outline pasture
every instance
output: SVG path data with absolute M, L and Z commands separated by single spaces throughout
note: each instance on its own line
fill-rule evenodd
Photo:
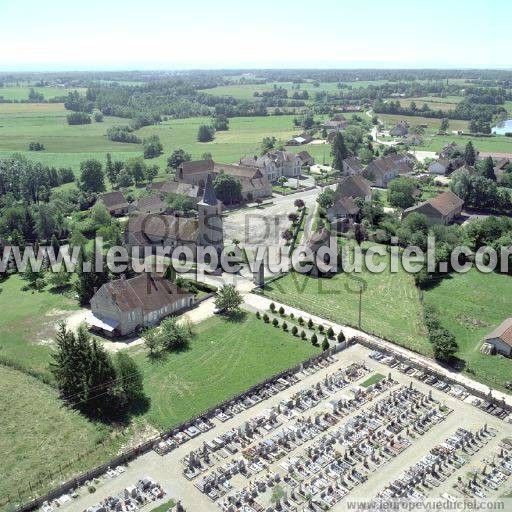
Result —
M 29 94 L 31 87 L 26 85 L 21 86 L 8 86 L 0 87 L 0 98 L 2 98 L 6 101 L 24 101 L 28 100 Z M 57 97 L 66 96 L 68 92 L 77 91 L 84 94 L 86 90 L 85 88 L 75 88 L 53 87 L 32 87 L 37 94 L 42 94 L 45 100 L 49 100 Z
M 335 322 L 358 327 L 359 287 L 363 284 L 362 303 L 362 330 L 378 335 L 425 355 L 432 356 L 432 348 L 426 336 L 419 294 L 412 276 L 400 268 L 399 272 L 392 273 L 388 264 L 386 271 L 381 273 L 372 273 L 365 269 L 360 273 L 339 273 L 332 277 L 319 279 L 298 273 L 290 273 L 266 286 L 264 294 L 268 297 Z M 381 261 L 388 261 L 385 257 Z
M 453 274 L 443 279 L 434 287 L 423 292 L 424 302 L 436 307 L 440 313 L 439 317 L 443 325 L 455 335 L 459 348 L 457 356 L 466 362 L 465 372 L 470 376 L 490 386 L 504 390 L 504 384 L 506 380 L 512 380 L 512 360 L 499 356 L 489 356 L 479 352 L 484 336 L 490 332 L 505 319 L 511 316 L 512 277 L 496 273 L 484 274 L 473 268 L 470 272 L 463 274 Z

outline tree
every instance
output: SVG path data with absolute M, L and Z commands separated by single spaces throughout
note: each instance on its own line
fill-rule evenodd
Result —
M 116 395 L 121 401 L 125 408 L 129 404 L 139 399 L 143 396 L 143 376 L 141 370 L 133 359 L 128 355 L 126 351 L 117 351 L 115 359 L 116 381 L 117 391 Z
M 325 351 L 329 349 L 329 342 L 326 336 L 325 338 L 324 336 L 321 346 L 322 351 Z
M 265 323 L 269 323 L 269 317 L 267 313 L 264 313 L 263 316 L 263 320 Z
M 273 312 L 275 311 L 276 307 L 275 303 L 271 302 L 269 306 L 269 309 Z
M 102 201 L 97 201 L 91 209 L 91 220 L 93 224 L 95 229 L 106 225 L 110 225 L 112 221 L 112 218 L 108 210 Z
M 79 183 L 79 187 L 83 192 L 90 193 L 97 193 L 105 191 L 104 176 L 101 163 L 98 160 L 90 159 L 82 162 L 80 165 L 80 171 L 81 171 Z
M 297 213 L 293 212 L 292 212 L 288 214 L 288 220 L 289 220 L 294 224 L 298 221 L 299 217 Z
M 151 165 L 146 167 L 145 176 L 145 178 L 148 183 L 152 183 L 154 179 L 158 176 L 159 168 L 157 165 Z
M 293 326 L 291 332 L 293 336 L 297 336 L 298 332 L 298 330 L 297 326 Z
M 282 329 L 285 331 L 289 330 L 288 329 L 288 326 L 285 320 L 282 325 Z
M 57 272 L 50 271 L 47 278 L 50 286 L 55 289 L 60 289 L 64 288 L 69 285 L 71 274 L 64 269 Z
M 97 123 L 103 122 L 104 117 L 102 112 L 98 110 L 94 111 L 93 115 L 95 122 L 99 122 Z
M 311 342 L 313 346 L 317 346 L 318 344 L 318 339 L 316 334 L 314 332 L 313 335 L 311 337 Z
M 366 239 L 366 231 L 365 227 L 361 224 L 356 224 L 354 228 L 354 236 L 356 241 L 359 246 L 361 246 L 362 242 Z
M 494 164 L 493 160 L 491 156 L 487 156 L 489 157 L 485 158 L 483 167 L 482 176 L 493 181 L 497 181 L 497 178 L 495 174 L 494 168 Z
M 214 138 L 214 128 L 210 126 L 206 125 L 201 125 L 198 130 L 197 137 L 198 142 L 209 142 L 213 140 Z
M 229 122 L 228 118 L 224 115 L 222 114 L 218 114 L 214 119 L 214 127 L 216 131 L 225 131 L 229 130 Z
M 335 191 L 330 188 L 326 188 L 325 190 L 318 195 L 317 200 L 318 204 L 323 208 L 326 210 L 332 206 L 334 202 L 334 198 L 335 194 L 334 192 Z
M 429 331 L 429 337 L 434 349 L 435 358 L 441 361 L 448 362 L 453 358 L 458 349 L 458 347 L 454 334 L 444 328 L 441 327 L 431 331 Z
M 191 154 L 187 153 L 182 149 L 178 149 L 173 151 L 169 158 L 168 156 L 167 163 L 168 167 L 175 170 L 183 163 L 191 160 Z
M 107 153 L 106 158 L 106 163 L 105 172 L 108 179 L 113 186 L 117 181 L 117 174 L 116 170 L 112 161 L 111 153 Z
M 304 200 L 300 199 L 296 199 L 294 202 L 294 206 L 299 210 L 303 209 L 305 207 L 305 203 Z
M 465 163 L 469 166 L 474 166 L 476 161 L 476 154 L 471 140 L 466 145 L 464 155 L 464 159 Z
M 233 204 L 242 200 L 242 186 L 240 181 L 234 177 L 223 172 L 220 172 L 214 179 L 213 185 L 217 198 L 226 204 Z
M 111 413 L 112 409 L 118 410 L 121 404 L 116 400 L 116 384 L 117 378 L 116 369 L 109 354 L 90 335 L 84 326 L 79 327 L 76 334 L 67 330 L 65 324 L 61 323 L 59 326 L 56 338 L 56 350 L 52 355 L 51 369 L 62 397 L 74 407 L 94 415 Z
M 192 339 L 192 330 L 190 325 L 184 322 L 178 323 L 178 319 L 175 317 L 169 317 L 162 321 L 158 330 L 158 335 L 160 338 L 160 344 L 170 350 L 179 350 L 188 347 Z
M 388 195 L 388 200 L 392 207 L 393 206 L 405 209 L 414 205 L 415 201 L 415 195 L 418 189 L 416 182 L 412 179 L 404 177 L 399 177 L 389 182 Z
M 153 135 L 143 140 L 143 154 L 145 159 L 149 159 L 157 157 L 163 152 L 163 147 L 158 136 L 159 135 Z
M 343 162 L 349 155 L 348 150 L 346 146 L 344 138 L 341 132 L 337 132 L 335 136 L 332 145 L 331 151 L 331 155 L 333 159 L 332 167 L 339 171 L 343 171 Z
M 443 118 L 440 125 L 439 132 L 441 133 L 445 133 L 448 131 L 449 127 L 449 122 L 448 118 Z
M 333 328 L 330 326 L 327 330 L 327 332 L 326 333 L 329 339 L 333 339 L 335 334 Z
M 309 329 L 312 329 L 314 325 L 312 319 L 310 319 L 312 318 L 308 319 L 307 325 Z
M 74 112 L 67 115 L 67 121 L 69 125 L 79 125 L 90 124 L 91 122 L 91 118 L 87 113 L 81 112 Z
M 278 311 L 281 316 L 283 316 L 285 313 L 284 307 L 282 306 L 281 305 Z
M 129 187 L 133 184 L 133 181 L 131 176 L 126 169 L 123 168 L 119 173 L 117 177 L 117 184 L 120 188 L 124 188 Z
M 305 340 L 307 336 L 304 330 L 302 330 L 300 334 L 301 339 L 304 340 Z
M 243 301 L 243 297 L 233 284 L 228 284 L 223 286 L 217 291 L 217 295 L 214 301 L 216 308 L 228 312 L 238 311 Z
M 96 260 L 98 257 L 103 258 L 103 254 L 95 254 L 98 252 L 95 246 L 89 255 L 82 246 L 75 269 L 76 278 L 75 285 L 75 291 L 78 297 L 80 304 L 85 305 L 89 303 L 96 290 L 108 281 L 108 275 L 104 270 L 104 261 L 101 265 L 98 261 L 98 270 L 96 270 Z M 86 268 L 87 265 L 90 269 Z
M 275 318 L 272 320 L 272 324 L 274 327 L 278 327 L 279 323 L 277 318 Z
M 125 163 L 125 168 L 129 176 L 132 178 L 136 185 L 140 185 L 145 179 L 147 170 L 147 166 L 143 159 L 139 158 L 129 158 Z
M 293 238 L 293 232 L 289 229 L 285 229 L 287 230 L 284 230 L 281 236 L 286 242 L 290 242 Z
M 257 319 L 261 319 L 261 312 L 260 314 L 259 309 L 256 313 L 256 317 Z
M 261 146 L 261 154 L 263 155 L 274 148 L 276 144 L 277 140 L 274 136 L 270 136 L 272 137 L 265 137 L 262 139 Z

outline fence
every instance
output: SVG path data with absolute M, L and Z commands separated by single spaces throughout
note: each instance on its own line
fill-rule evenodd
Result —
M 351 342 L 345 341 L 291 368 L 270 377 L 247 390 L 230 398 L 187 421 L 124 453 L 104 464 L 99 466 L 72 479 L 27 503 L 16 508 L 16 512 L 27 512 L 41 507 L 44 502 L 49 502 L 92 480 L 101 476 L 109 469 L 121 465 L 125 465 L 136 458 L 152 450 L 155 445 L 161 441 L 173 436 L 195 424 L 199 419 L 211 419 L 222 409 L 226 408 L 247 397 L 260 391 L 270 384 L 281 378 L 290 376 L 301 371 L 305 368 L 312 366 L 324 359 L 347 348 Z M 11 502 L 10 498 L 6 502 L 0 503 L 1 507 Z
M 477 397 L 505 410 L 510 413 L 512 410 L 512 406 L 508 405 L 504 400 L 499 400 L 492 396 L 491 392 L 485 394 L 483 391 L 476 389 L 465 383 L 457 380 L 432 368 L 423 365 L 411 359 L 400 353 L 396 352 L 389 348 L 385 347 L 377 342 L 364 338 L 360 338 L 356 337 L 354 341 L 372 350 L 377 350 L 380 352 L 393 357 L 399 362 L 404 363 L 416 369 L 435 377 L 440 380 L 444 381 L 451 385 L 456 385 L 462 387 L 469 393 Z

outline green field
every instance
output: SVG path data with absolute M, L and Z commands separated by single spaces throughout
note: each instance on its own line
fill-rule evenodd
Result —
M 446 145 L 454 141 L 462 145 L 465 145 L 471 140 L 475 148 L 482 152 L 505 153 L 512 153 L 512 138 L 503 136 L 486 137 L 458 136 L 454 135 L 442 136 L 437 136 L 430 137 L 426 137 L 423 144 L 415 147 L 415 149 L 433 151 L 439 151 Z M 452 122 L 450 120 L 450 127 Z
M 443 325 L 455 334 L 459 347 L 458 356 L 467 362 L 466 373 L 469 369 L 469 376 L 494 387 L 504 390 L 503 385 L 506 380 L 512 380 L 512 360 L 499 356 L 489 356 L 479 352 L 484 336 L 490 332 L 505 319 L 512 315 L 512 277 L 496 273 L 484 274 L 474 269 L 465 274 L 454 274 L 440 281 L 438 285 L 430 290 L 423 292 L 425 303 L 435 306 L 440 313 L 440 319 Z
M 248 313 L 246 318 L 241 322 L 235 322 L 217 317 L 209 319 L 195 327 L 197 335 L 194 339 L 190 350 L 179 353 L 170 354 L 161 360 L 151 361 L 147 356 L 145 350 L 135 350 L 135 358 L 145 372 L 144 384 L 147 395 L 151 398 L 151 404 L 145 418 L 158 428 L 166 428 L 175 425 L 244 390 L 272 375 L 291 367 L 320 352 L 318 348 L 258 319 Z
M 0 97 L 7 101 L 17 101 L 28 100 L 28 97 L 31 87 L 27 86 L 5 86 L 0 88 Z M 49 100 L 57 97 L 66 96 L 69 92 L 77 90 L 81 93 L 85 93 L 86 89 L 84 88 L 72 88 L 50 87 L 33 87 L 35 92 L 43 95 L 45 100 Z
M 418 292 L 412 276 L 402 270 L 394 274 L 389 271 L 389 264 L 387 271 L 380 273 L 372 273 L 365 271 L 359 274 L 338 273 L 331 278 L 318 279 L 295 273 L 290 273 L 266 286 L 265 291 L 266 296 L 335 322 L 354 326 L 358 326 L 359 286 L 358 281 L 363 280 L 367 287 L 362 296 L 362 330 L 376 334 L 423 354 L 432 356 L 432 348 L 427 339 L 423 321 L 423 315 Z
M 87 470 L 115 455 L 123 441 L 129 440 L 119 432 L 117 437 L 112 437 L 110 429 L 100 424 L 92 423 L 78 413 L 63 407 L 55 390 L 30 376 L 20 372 L 0 365 L 0 452 L 2 456 L 0 467 L 0 510 L 9 494 L 12 499 L 18 500 L 18 488 L 22 493 L 22 500 L 26 501 L 35 494 L 29 492 L 29 481 L 36 492 L 59 484 L 72 474 Z M 15 509 L 12 502 L 6 509 Z M 70 467 L 65 467 L 70 461 L 74 461 Z M 82 460 L 76 459 L 83 455 Z M 37 482 L 41 478 L 41 485 Z
M 0 358 L 12 360 L 38 372 L 46 373 L 49 360 L 49 352 L 48 345 L 43 342 L 54 335 L 54 325 L 71 311 L 77 309 L 76 302 L 61 293 L 55 293 L 45 290 L 40 292 L 31 290 L 21 290 L 27 284 L 18 274 L 0 282 L 0 354 Z
M 385 123 L 388 128 L 392 127 L 400 121 L 404 121 L 408 122 L 410 126 L 427 125 L 427 132 L 432 133 L 437 133 L 441 123 L 441 119 L 433 118 L 429 118 L 418 116 L 410 116 L 390 114 L 377 114 L 379 119 L 380 119 Z M 456 120 L 449 120 L 449 130 L 462 130 L 467 131 L 468 125 L 468 121 Z
M 9 492 L 14 496 L 20 487 L 25 502 L 29 497 L 28 482 L 40 492 L 79 472 L 106 461 L 131 439 L 134 434 L 153 432 L 174 426 L 257 383 L 318 353 L 319 349 L 257 319 L 251 314 L 238 323 L 217 317 L 195 326 L 196 335 L 189 350 L 170 354 L 155 360 L 148 359 L 145 348 L 140 346 L 129 349 L 144 372 L 144 387 L 150 403 L 148 410 L 133 418 L 131 423 L 121 428 L 93 423 L 77 413 L 64 407 L 55 389 L 25 373 L 0 364 L 0 451 L 4 457 L 0 477 L 0 509 Z M 52 344 L 36 342 L 53 338 L 54 313 L 74 306 L 61 294 L 21 292 L 21 280 L 16 275 L 1 283 L 0 304 L 2 314 L 0 322 L 1 354 L 27 367 L 47 374 Z

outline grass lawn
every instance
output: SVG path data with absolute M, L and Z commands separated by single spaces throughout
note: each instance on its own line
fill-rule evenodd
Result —
M 155 508 L 150 510 L 150 512 L 166 512 L 170 509 L 176 505 L 175 501 L 171 499 L 171 500 L 168 501 Z
M 0 282 L 0 352 L 0 357 L 16 361 L 26 367 L 46 374 L 50 358 L 48 345 L 40 341 L 50 339 L 54 336 L 54 325 L 60 318 L 70 311 L 78 308 L 76 301 L 61 293 L 54 293 L 45 289 L 41 292 L 21 289 L 27 284 L 19 275 L 14 275 Z
M 377 114 L 379 119 L 380 119 L 385 123 L 387 128 L 391 128 L 400 121 L 407 121 L 410 126 L 423 125 L 427 125 L 427 133 L 437 133 L 441 123 L 441 119 L 416 116 L 411 116 L 391 114 Z M 449 130 L 462 130 L 467 131 L 469 122 L 461 120 L 449 120 Z
M 479 352 L 484 336 L 490 332 L 505 319 L 512 315 L 512 277 L 495 273 L 485 274 L 473 269 L 465 274 L 454 274 L 440 281 L 438 285 L 431 289 L 423 292 L 425 303 L 433 305 L 439 310 L 442 324 L 455 334 L 459 347 L 458 356 L 467 362 L 465 370 L 472 377 L 491 386 L 504 390 L 503 385 L 506 380 L 512 380 L 512 360 L 499 356 L 489 356 Z
M 473 137 L 469 135 L 460 136 L 450 135 L 445 136 L 441 135 L 435 135 L 430 137 L 425 137 L 422 145 L 416 146 L 413 148 L 418 150 L 439 151 L 446 145 L 454 141 L 464 146 L 471 140 L 475 148 L 484 152 L 512 153 L 512 138 L 503 136 L 485 137 Z M 450 129 L 452 129 L 452 121 L 450 121 Z
M 145 391 L 151 402 L 149 409 L 144 418 L 158 428 L 169 428 L 205 411 L 216 404 L 244 390 L 276 373 L 283 371 L 318 353 L 320 349 L 262 321 L 248 313 L 243 321 L 236 322 L 220 317 L 211 318 L 195 326 L 196 335 L 189 350 L 178 353 L 168 354 L 161 359 L 152 360 L 148 358 L 146 349 L 134 349 L 134 357 L 143 370 Z
M 56 485 L 73 474 L 84 471 L 106 460 L 116 454 L 121 444 L 127 438 L 122 435 L 110 439 L 110 430 L 106 427 L 89 421 L 78 413 L 63 407 L 55 390 L 36 379 L 21 372 L 0 365 L 0 450 L 2 461 L 0 465 L 0 510 L 9 494 L 14 500 L 20 488 L 24 502 L 29 499 L 29 480 L 35 491 L 42 491 Z M 75 462 L 69 467 L 65 467 L 68 461 L 75 460 L 84 453 L 83 459 Z M 63 473 L 59 472 L 59 465 L 63 466 Z M 38 479 L 42 481 L 39 486 Z
M 385 377 L 385 376 L 379 373 L 375 373 L 359 385 L 363 387 L 369 387 L 378 382 L 386 378 Z
M 11 101 L 17 101 L 28 100 L 28 98 L 31 87 L 27 86 L 5 86 L 0 88 L 0 98 Z M 68 92 L 77 91 L 82 94 L 85 94 L 86 88 L 72 88 L 50 87 L 33 87 L 35 92 L 43 95 L 45 100 L 49 100 L 58 97 L 67 96 Z
M 375 334 L 426 355 L 432 355 L 431 345 L 427 339 L 423 321 L 422 308 L 419 299 L 419 295 L 412 276 L 401 270 L 397 273 L 391 273 L 389 269 L 382 273 L 371 273 L 366 270 L 359 274 L 340 273 L 331 278 L 318 279 L 297 273 L 289 273 L 282 278 L 267 285 L 264 292 L 266 296 L 335 322 L 354 326 L 358 325 L 359 282 L 365 282 L 366 289 L 362 295 L 362 329 Z

